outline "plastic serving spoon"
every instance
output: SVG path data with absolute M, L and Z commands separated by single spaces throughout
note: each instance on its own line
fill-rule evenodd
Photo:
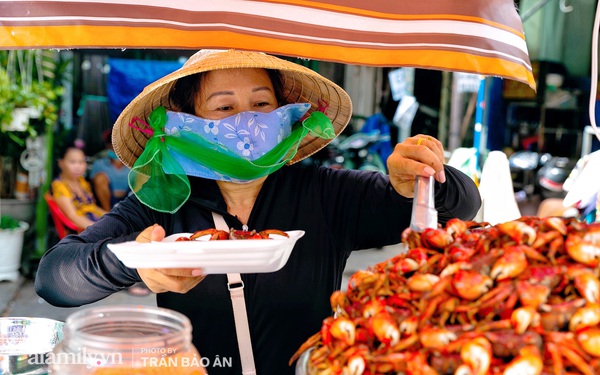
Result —
M 427 177 L 418 176 L 415 180 L 415 195 L 413 201 L 410 228 L 417 232 L 421 232 L 428 228 L 436 229 L 438 224 L 438 216 L 436 208 L 435 210 L 434 191 L 434 180 L 433 176 Z

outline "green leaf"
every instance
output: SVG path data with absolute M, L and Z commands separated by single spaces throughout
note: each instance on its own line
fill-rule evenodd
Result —
M 0 221 L 0 229 L 12 229 L 19 228 L 21 223 L 17 220 L 9 216 L 1 216 Z

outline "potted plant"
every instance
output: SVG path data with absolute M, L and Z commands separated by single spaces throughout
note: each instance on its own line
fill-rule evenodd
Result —
M 0 197 L 7 198 L 14 198 L 14 189 L 17 173 L 20 168 L 19 161 L 21 155 L 26 148 L 28 138 L 34 139 L 39 136 L 52 131 L 58 119 L 59 109 L 59 99 L 63 94 L 64 88 L 49 80 L 33 79 L 33 70 L 27 75 L 14 73 L 21 71 L 17 69 L 8 70 L 2 67 L 11 65 L 9 55 L 10 51 L 0 51 L 0 169 L 3 183 L 0 187 Z M 35 51 L 26 51 L 30 53 L 35 53 Z M 44 76 L 37 73 L 38 77 Z
M 0 136 L 6 141 L 15 143 L 17 146 L 24 147 L 26 137 L 34 137 L 44 132 L 47 126 L 53 126 L 58 119 L 58 100 L 62 95 L 64 90 L 62 86 L 55 86 L 51 83 L 46 81 L 32 81 L 28 87 L 12 80 L 5 69 L 0 67 Z
M 25 231 L 29 228 L 29 224 L 24 221 L 19 221 L 7 215 L 0 215 L 0 243 L 2 243 L 3 250 L 0 253 L 0 281 L 7 280 L 14 281 L 19 278 L 19 271 L 21 264 L 21 259 L 24 235 Z
M 60 100 L 63 94 L 62 80 L 69 63 L 61 60 L 61 55 L 56 51 L 27 50 L 29 51 L 0 51 L 0 213 L 3 214 L 0 229 L 0 241 L 3 245 L 3 249 L 0 253 L 0 280 L 17 278 L 20 263 L 26 266 L 33 252 L 43 248 L 43 239 L 47 234 L 47 209 L 43 200 L 39 199 L 39 192 L 44 190 L 45 176 L 52 175 L 48 172 L 50 160 L 47 155 L 48 150 L 52 150 L 51 141 L 59 116 Z M 34 178 L 30 166 L 36 166 Z M 23 187 L 25 192 L 17 191 L 17 186 Z

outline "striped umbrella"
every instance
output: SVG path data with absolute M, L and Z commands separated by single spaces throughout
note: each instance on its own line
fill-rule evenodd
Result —
M 397 67 L 402 66 L 474 73 L 512 79 L 536 88 L 521 22 L 512 0 L 430 0 L 408 1 L 372 0 L 216 0 L 212 1 L 122 0 L 0 0 L 0 47 L 11 49 L 52 48 L 171 48 L 175 49 L 230 48 L 257 50 L 279 55 L 360 65 Z

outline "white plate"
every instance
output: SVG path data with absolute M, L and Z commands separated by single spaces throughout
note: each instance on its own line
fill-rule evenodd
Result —
M 144 243 L 133 241 L 115 244 L 108 244 L 108 248 L 128 267 L 133 268 L 202 268 L 206 274 L 247 273 L 261 273 L 277 271 L 285 265 L 297 240 L 303 236 L 305 232 L 300 230 L 286 232 L 290 238 L 272 234 L 269 239 L 237 240 L 226 240 L 208 241 L 208 235 L 192 241 L 174 241 L 181 236 L 189 237 L 192 233 L 180 233 L 169 236 L 160 242 Z

